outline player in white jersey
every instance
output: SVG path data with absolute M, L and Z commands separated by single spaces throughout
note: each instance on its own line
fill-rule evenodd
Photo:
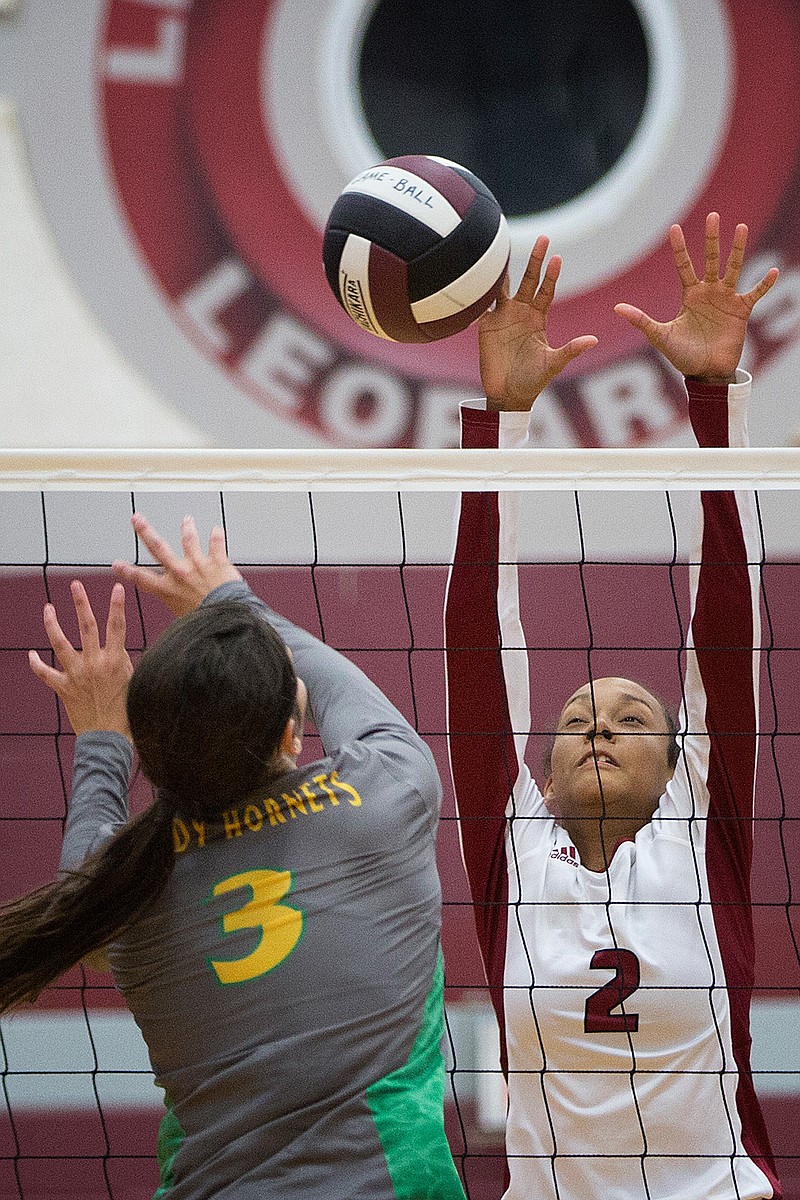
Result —
M 516 495 L 464 493 L 446 607 L 447 673 L 451 763 L 481 950 L 501 1032 L 502 1063 L 508 1079 L 508 1200 L 752 1200 L 781 1195 L 749 1068 L 749 1011 L 754 959 L 750 880 L 758 702 L 759 582 L 760 548 L 752 493 L 704 492 L 687 638 L 680 733 L 661 703 L 646 688 L 626 678 L 592 679 L 568 699 L 559 718 L 548 776 L 539 790 L 523 760 L 530 723 L 527 655 L 518 611 Z M 697 279 L 678 225 L 669 233 L 684 298 L 678 318 L 660 325 L 630 305 L 616 308 L 687 377 L 690 421 L 701 446 L 745 446 L 749 375 L 737 370 L 750 311 L 778 276 L 775 269 L 744 296 L 736 292 L 748 230 L 738 225 L 722 278 L 719 269 L 719 217 L 710 213 L 706 228 L 704 278 Z M 488 401 L 462 408 L 464 446 L 523 446 L 533 399 L 571 358 L 595 343 L 587 336 L 556 350 L 548 346 L 545 325 L 561 261 L 553 257 L 539 285 L 548 243 L 540 238 L 516 298 L 505 294 L 481 325 L 481 366 Z

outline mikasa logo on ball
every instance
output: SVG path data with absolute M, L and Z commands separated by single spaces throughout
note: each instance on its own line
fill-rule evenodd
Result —
M 347 237 L 339 264 L 339 294 L 349 317 L 364 329 L 376 336 L 386 338 L 387 334 L 383 330 L 376 319 L 370 296 L 369 279 L 370 242 L 356 235 L 352 234 Z
M 348 311 L 352 318 L 365 328 L 372 330 L 372 325 L 367 312 L 362 290 L 359 281 L 353 278 L 344 276 L 342 284 Z

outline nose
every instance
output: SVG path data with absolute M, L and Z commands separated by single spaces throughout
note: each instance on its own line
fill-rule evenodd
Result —
M 598 738 L 602 738 L 610 742 L 614 736 L 613 731 L 609 728 L 607 723 L 599 719 L 597 723 L 589 729 L 587 735 L 590 741 L 593 742 Z

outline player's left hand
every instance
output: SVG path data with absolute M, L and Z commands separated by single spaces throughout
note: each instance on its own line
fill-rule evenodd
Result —
M 115 574 L 123 581 L 138 587 L 158 598 L 178 617 L 194 610 L 210 592 L 223 583 L 242 579 L 241 573 L 229 560 L 226 549 L 224 529 L 216 525 L 210 533 L 208 553 L 203 551 L 194 517 L 184 517 L 181 527 L 181 545 L 184 557 L 179 557 L 143 515 L 136 513 L 132 518 L 132 524 L 137 535 L 162 568 L 160 572 L 147 567 L 136 566 L 123 561 L 115 561 L 112 565 Z
M 577 337 L 560 347 L 550 347 L 547 337 L 546 324 L 561 266 L 561 257 L 551 257 L 542 278 L 542 269 L 549 245 L 548 239 L 540 235 L 534 246 L 524 275 L 515 296 L 510 295 L 507 275 L 495 306 L 481 318 L 478 324 L 480 367 L 484 391 L 490 410 L 529 411 L 539 393 L 576 357 L 597 344 L 597 338 L 590 335 Z
M 678 315 L 669 322 L 658 322 L 633 305 L 622 303 L 615 305 L 615 311 L 641 331 L 654 347 L 685 376 L 717 383 L 732 382 L 742 354 L 749 317 L 755 305 L 774 284 L 778 276 L 777 268 L 770 269 L 757 285 L 742 295 L 736 289 L 744 259 L 748 230 L 744 223 L 736 226 L 724 274 L 720 277 L 720 215 L 712 211 L 706 218 L 704 275 L 702 279 L 697 276 L 686 246 L 682 228 L 676 224 L 671 227 L 669 237 L 682 290 L 682 303 Z
M 56 693 L 63 702 L 75 734 L 93 731 L 115 731 L 130 739 L 126 708 L 127 690 L 133 667 L 126 649 L 125 593 L 122 584 L 115 584 L 110 598 L 105 645 L 101 647 L 97 623 L 85 589 L 79 581 L 71 583 L 71 593 L 79 625 L 81 649 L 75 649 L 61 628 L 54 606 L 48 603 L 44 610 L 44 628 L 62 671 L 43 662 L 37 651 L 29 650 L 29 663 L 34 674 Z

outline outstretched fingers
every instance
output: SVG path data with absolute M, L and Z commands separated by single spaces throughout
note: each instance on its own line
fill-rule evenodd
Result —
M 116 731 L 130 738 L 125 703 L 127 683 L 132 672 L 132 665 L 125 646 L 124 587 L 115 583 L 110 599 L 105 629 L 105 645 L 101 646 L 95 616 L 83 585 L 75 580 L 70 586 L 81 635 L 81 650 L 74 648 L 61 629 L 54 607 L 48 604 L 44 611 L 44 622 L 48 637 L 63 670 L 59 671 L 43 661 L 37 651 L 29 650 L 28 659 L 32 672 L 57 694 L 64 705 L 68 719 L 76 735 L 93 730 Z
M 542 269 L 549 245 L 549 239 L 544 235 L 540 235 L 536 240 L 527 264 L 524 274 L 514 298 L 524 303 L 532 303 L 537 294 L 541 277 Z
M 614 306 L 614 311 L 629 322 L 632 326 L 640 331 L 652 344 L 656 344 L 660 337 L 663 326 L 637 307 L 626 303 L 619 303 Z
M 598 345 L 598 338 L 593 335 L 583 335 L 572 339 L 556 351 L 557 373 L 564 369 L 568 363 L 582 354 Z
M 748 235 L 748 228 L 746 224 L 740 223 L 735 227 L 731 248 L 727 262 L 723 282 L 728 286 L 735 289 L 743 265 Z
M 704 256 L 705 260 L 705 269 L 704 280 L 708 283 L 716 283 L 719 278 L 720 254 L 720 218 L 718 213 L 710 212 L 706 219 Z
M 136 566 L 117 561 L 112 565 L 119 579 L 126 581 L 158 598 L 177 616 L 182 616 L 196 608 L 209 593 L 225 582 L 241 579 L 238 569 L 228 560 L 224 530 L 218 526 L 211 532 L 208 554 L 203 550 L 195 520 L 190 515 L 184 518 L 181 525 L 181 539 L 182 555 L 179 557 L 143 516 L 136 515 L 133 519 L 134 528 L 145 546 L 161 566 L 162 571 Z
M 44 606 L 43 621 L 46 634 L 58 662 L 64 670 L 60 671 L 43 661 L 36 650 L 28 650 L 28 662 L 35 675 L 54 691 L 60 694 L 68 679 L 68 673 L 76 664 L 81 656 L 62 629 L 54 605 L 49 603 Z M 99 651 L 99 639 L 96 622 L 83 585 L 77 581 L 71 583 L 71 593 L 77 614 L 83 650 Z
M 115 583 L 112 589 L 106 626 L 106 647 L 116 650 L 125 650 L 126 628 L 125 601 L 125 591 L 122 583 Z
M 562 258 L 555 254 L 548 263 L 540 285 L 532 301 L 532 306 L 544 315 L 548 313 L 554 298 L 556 286 L 562 267 Z
M 778 268 L 773 267 L 766 274 L 751 290 L 744 294 L 743 299 L 751 311 L 755 305 L 772 287 L 780 275 Z
M 167 571 L 175 569 L 180 561 L 167 540 L 163 538 L 142 514 L 135 513 L 131 519 L 136 535 L 152 556 Z
M 145 517 L 137 513 L 130 519 L 136 534 L 152 556 L 162 567 L 163 571 L 144 566 L 135 565 L 123 560 L 115 560 L 112 564 L 112 569 L 118 580 L 137 588 L 162 600 L 170 593 L 170 574 L 181 571 L 182 560 L 175 554 L 170 545 L 155 529 Z
M 723 281 L 729 287 L 735 290 L 740 276 L 744 261 L 748 237 L 748 226 L 744 223 L 738 223 L 735 229 Z M 772 267 L 754 287 L 742 295 L 742 299 L 750 312 L 755 305 L 772 287 L 780 275 L 777 267 Z
M 669 234 L 670 243 L 673 253 L 676 269 L 681 283 L 684 288 L 689 288 L 699 282 L 686 246 L 684 235 L 681 226 L 677 224 L 673 224 L 670 229 Z

